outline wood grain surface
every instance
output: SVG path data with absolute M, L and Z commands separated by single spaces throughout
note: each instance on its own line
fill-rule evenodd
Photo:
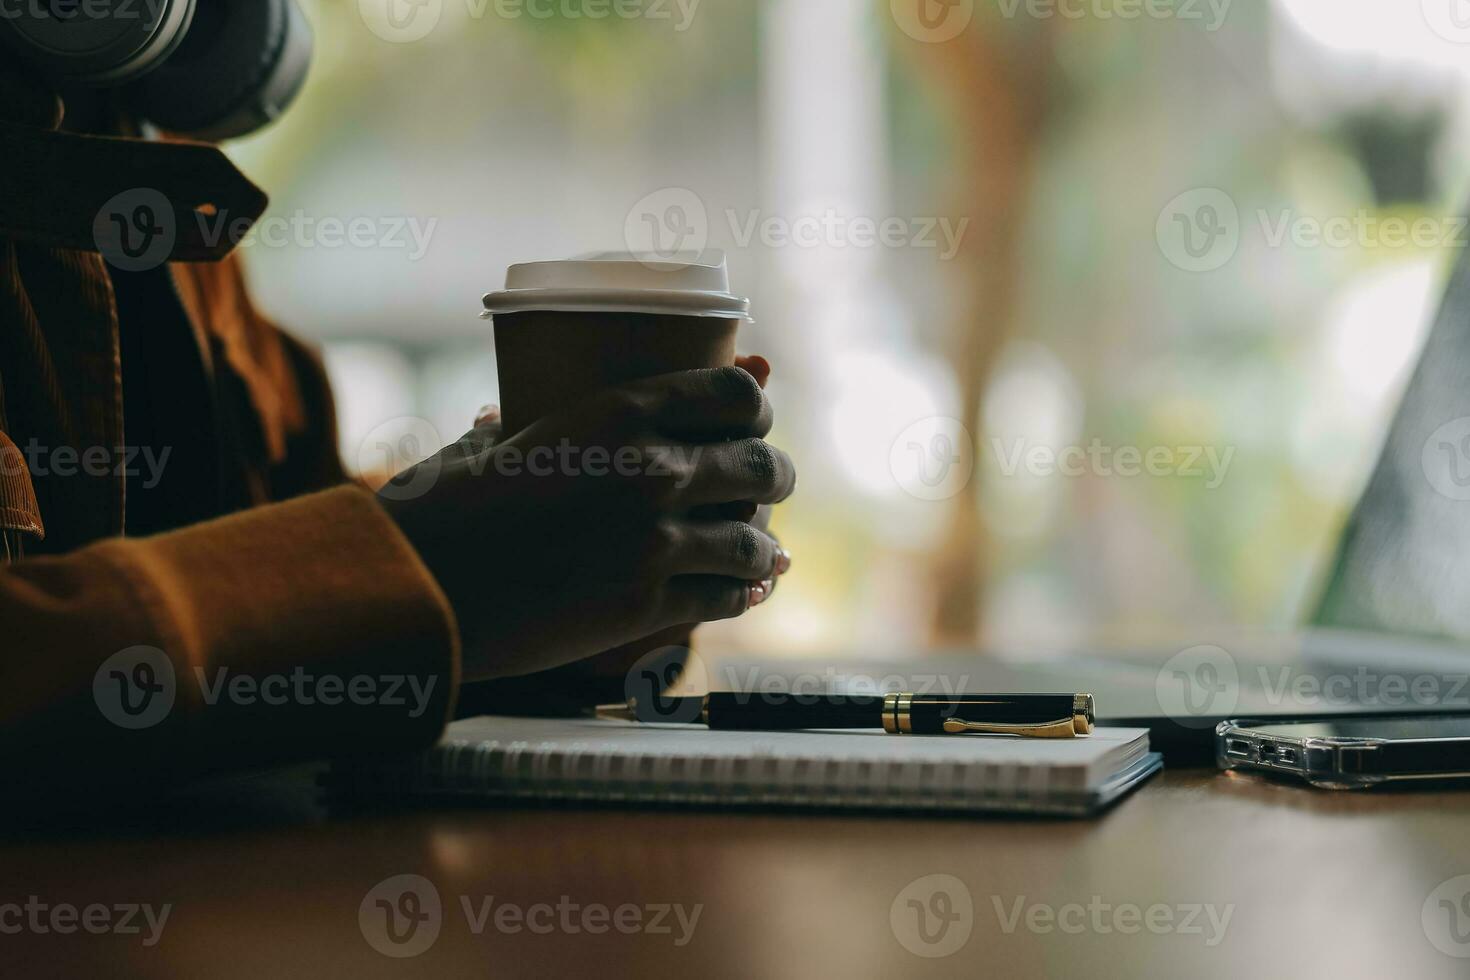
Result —
M 3 841 L 1 903 L 44 903 L 43 932 L 21 910 L 0 915 L 0 956 L 6 976 L 285 977 L 930 977 L 1466 977 L 1470 934 L 1470 867 L 1470 791 L 1337 794 L 1204 770 L 1168 772 L 1094 820 L 964 819 L 821 814 L 478 808 L 328 815 L 314 803 L 307 777 L 263 779 L 204 790 L 147 809 L 15 823 Z M 97 904 L 171 906 L 155 944 L 140 914 L 138 935 L 51 931 L 49 909 Z M 431 884 L 440 912 L 413 932 L 399 920 L 400 946 L 386 938 L 382 882 L 414 874 Z M 378 947 L 399 952 L 434 939 L 413 957 L 388 957 Z

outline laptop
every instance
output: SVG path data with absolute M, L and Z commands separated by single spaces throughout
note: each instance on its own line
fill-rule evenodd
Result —
M 1099 727 L 1148 728 L 1151 747 L 1170 765 L 1212 765 L 1214 726 L 1229 718 L 1308 719 L 1456 712 L 1470 714 L 1470 645 L 1374 632 L 1314 628 L 1286 634 L 1214 632 L 1205 643 L 1198 634 L 1137 644 L 1038 654 L 1036 649 L 952 650 L 905 658 L 882 656 L 767 660 L 739 655 L 695 655 L 679 684 L 679 691 L 720 690 L 871 693 L 877 691 L 1022 693 L 1027 692 L 1087 692 L 1096 698 Z
M 1125 648 L 1099 648 L 1041 657 L 1036 650 L 957 651 L 924 656 L 854 661 L 844 655 L 838 674 L 827 659 L 800 663 L 724 658 L 701 664 L 711 689 L 759 690 L 753 682 L 796 684 L 809 691 L 822 682 L 835 689 L 963 690 L 1008 693 L 1035 691 L 1087 691 L 1096 697 L 1100 724 L 1149 728 L 1153 746 L 1173 765 L 1208 764 L 1213 760 L 1213 728 L 1227 718 L 1302 719 L 1431 713 L 1470 713 L 1470 261 L 1462 256 L 1370 479 L 1342 534 L 1320 602 L 1307 628 L 1289 635 L 1208 633 Z

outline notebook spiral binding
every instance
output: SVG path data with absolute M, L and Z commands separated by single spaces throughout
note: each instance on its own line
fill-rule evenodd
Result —
M 958 811 L 1075 812 L 1079 800 L 1064 787 L 1053 786 L 1048 768 L 1040 766 L 980 765 L 946 761 L 897 763 L 784 755 L 762 746 L 745 757 L 675 756 L 614 752 L 584 743 L 448 740 L 431 753 L 386 763 L 337 763 L 327 784 L 335 795 L 356 800 L 401 796 L 634 804 Z

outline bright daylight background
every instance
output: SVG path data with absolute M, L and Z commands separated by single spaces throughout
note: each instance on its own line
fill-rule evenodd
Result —
M 798 458 L 803 484 L 776 525 L 799 563 L 774 602 L 741 621 L 706 631 L 705 645 L 800 653 L 859 647 L 913 652 L 940 643 L 1141 634 L 1182 623 L 1294 624 L 1308 616 L 1338 528 L 1367 474 L 1449 268 L 1468 238 L 1453 220 L 1470 185 L 1470 22 L 1452 19 L 1455 0 L 708 0 L 439 0 L 316 0 L 306 6 L 319 34 L 318 66 L 296 110 L 231 153 L 271 194 L 274 217 L 408 219 L 429 234 L 426 247 L 326 246 L 307 237 L 246 247 L 251 274 L 268 312 L 324 347 L 339 399 L 348 464 L 381 468 L 384 439 L 413 452 L 422 417 L 452 440 L 496 394 L 494 353 L 478 305 L 510 263 L 616 247 L 702 243 L 728 250 L 738 290 L 752 295 L 758 319 L 742 345 L 773 360 L 778 442 Z M 1014 460 L 1071 446 L 1154 451 L 1155 475 L 1120 476 L 1108 455 L 1082 473 Z M 1418 243 L 1386 239 L 1374 222 L 1430 219 Z M 1311 222 L 1353 221 L 1348 240 L 1314 244 Z

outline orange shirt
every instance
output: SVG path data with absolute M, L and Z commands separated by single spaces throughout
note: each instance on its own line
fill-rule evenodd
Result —
M 449 604 L 430 573 L 369 492 L 346 483 L 336 456 L 330 396 L 318 360 L 253 309 L 236 262 L 174 264 L 169 268 L 190 330 L 179 334 L 200 377 L 148 376 L 164 406 L 174 390 L 207 390 L 228 409 L 209 421 L 218 443 L 171 448 L 193 454 L 229 446 L 227 467 L 198 466 L 200 513 L 227 515 L 143 539 L 127 535 L 125 434 L 117 296 L 94 243 L 35 233 L 34 213 L 7 226 L 6 204 L 0 201 L 0 678 L 0 761 L 35 779 L 77 783 L 82 766 L 98 780 L 179 779 L 223 768 L 264 765 L 338 754 L 407 750 L 433 743 L 453 712 L 458 688 L 458 633 Z M 58 118 L 32 84 L 0 74 L 0 184 L 16 148 L 53 129 Z M 130 176 L 102 172 L 83 186 L 58 185 L 56 195 L 105 198 L 129 186 Z M 77 137 L 74 152 L 83 158 L 98 143 Z

